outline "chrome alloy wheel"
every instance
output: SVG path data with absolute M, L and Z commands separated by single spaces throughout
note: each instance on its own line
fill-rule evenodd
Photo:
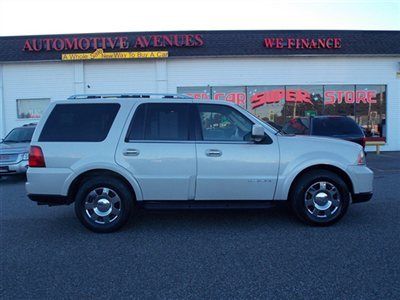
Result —
M 308 213 L 313 219 L 320 220 L 324 220 L 333 218 L 339 210 L 341 204 L 340 199 L 340 195 L 338 190 L 335 185 L 329 182 L 324 181 L 320 181 L 312 184 L 306 191 L 304 200 L 306 208 Z
M 100 224 L 105 224 L 113 222 L 119 215 L 121 211 L 121 200 L 117 193 L 113 190 L 109 188 L 103 187 L 99 187 L 89 192 L 85 200 L 85 211 L 88 217 L 93 221 Z

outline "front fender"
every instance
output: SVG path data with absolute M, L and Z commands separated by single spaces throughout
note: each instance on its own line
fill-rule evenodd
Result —
M 330 152 L 310 152 L 296 159 L 283 161 L 281 159 L 281 166 L 278 178 L 276 191 L 274 199 L 277 200 L 284 200 L 288 199 L 290 188 L 297 175 L 301 173 L 305 169 L 318 165 L 326 165 L 334 167 L 339 169 L 348 175 L 352 181 L 350 174 L 346 171 L 347 165 L 340 162 L 344 160 L 340 155 L 334 154 Z

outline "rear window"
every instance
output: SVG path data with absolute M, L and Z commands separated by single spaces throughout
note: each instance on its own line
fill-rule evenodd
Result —
M 120 107 L 120 105 L 116 103 L 111 103 L 107 104 L 59 104 L 55 106 L 46 122 L 39 138 L 39 141 L 44 142 L 100 142 L 105 139 L 111 127 L 117 113 Z
M 147 104 L 141 104 L 137 109 L 133 118 L 130 131 L 126 140 L 126 141 L 139 140 L 151 140 L 155 141 L 160 140 L 178 141 L 189 140 L 189 105 L 182 103 L 149 103 Z
M 329 136 L 344 135 L 362 135 L 362 131 L 354 120 L 350 118 L 346 117 L 331 117 L 329 118 L 317 118 L 313 119 L 313 135 Z
M 31 141 L 33 133 L 34 133 L 35 127 L 23 127 L 19 128 L 14 129 L 5 137 L 4 142 L 27 143 Z

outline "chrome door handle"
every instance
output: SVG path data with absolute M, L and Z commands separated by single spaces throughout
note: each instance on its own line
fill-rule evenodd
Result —
M 210 149 L 206 150 L 205 154 L 208 156 L 213 157 L 220 157 L 222 155 L 222 151 L 221 151 L 217 149 Z
M 140 151 L 136 149 L 126 149 L 123 153 L 124 156 L 138 156 L 140 153 Z

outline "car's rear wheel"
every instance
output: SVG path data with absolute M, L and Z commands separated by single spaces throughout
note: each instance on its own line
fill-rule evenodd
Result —
M 350 202 L 349 190 L 345 182 L 335 173 L 325 170 L 316 170 L 303 174 L 301 178 L 297 180 L 290 196 L 291 207 L 298 218 L 302 221 L 308 224 L 313 225 L 325 226 L 330 225 L 338 221 L 343 217 L 347 210 Z
M 75 200 L 75 212 L 78 218 L 84 226 L 93 231 L 103 233 L 116 231 L 127 222 L 131 213 L 133 206 L 133 197 L 128 187 L 121 181 L 113 177 L 103 177 L 97 176 L 83 182 L 76 195 Z

